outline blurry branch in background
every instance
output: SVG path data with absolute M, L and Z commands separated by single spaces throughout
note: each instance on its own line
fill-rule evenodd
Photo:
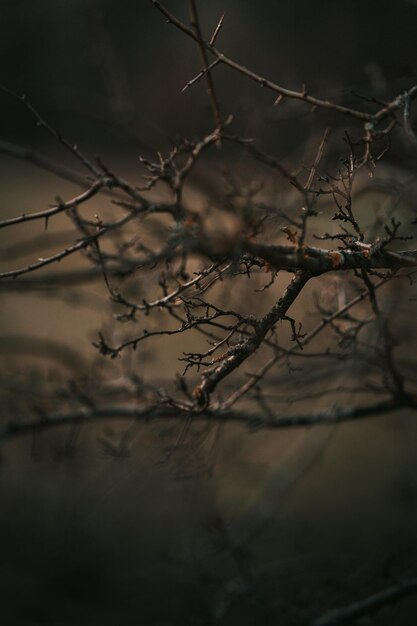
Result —
M 333 407 L 319 411 L 302 414 L 277 415 L 270 418 L 261 416 L 259 412 L 248 412 L 244 410 L 222 409 L 202 410 L 192 418 L 197 421 L 208 419 L 211 423 L 219 422 L 238 423 L 245 425 L 251 430 L 267 429 L 272 430 L 339 424 L 348 421 L 354 421 L 375 416 L 381 416 L 396 410 L 404 408 L 417 409 L 417 403 L 413 400 L 404 401 L 398 400 L 388 400 L 359 406 L 349 406 Z M 17 420 L 10 421 L 0 433 L 0 440 L 13 438 L 21 435 L 40 430 L 45 430 L 67 425 L 76 424 L 81 425 L 100 420 L 133 420 L 146 423 L 162 420 L 169 421 L 189 418 L 189 411 L 180 408 L 168 402 L 163 403 L 159 406 L 141 410 L 120 405 L 105 407 L 98 407 L 84 408 L 77 411 L 47 414 L 38 416 L 36 420 L 30 421 L 22 421 L 18 415 Z
M 417 593 L 417 578 L 410 578 L 399 582 L 395 585 L 373 595 L 344 607 L 330 611 L 312 622 L 311 626 L 336 626 L 343 624 L 352 623 L 362 616 L 369 616 L 384 606 L 391 605 L 406 597 Z
M 63 179 L 78 185 L 83 188 L 89 187 L 88 184 L 84 177 L 72 170 L 56 163 L 38 152 L 34 150 L 14 144 L 0 139 L 0 154 L 13 157 L 14 158 L 28 162 L 46 171 L 54 174 Z

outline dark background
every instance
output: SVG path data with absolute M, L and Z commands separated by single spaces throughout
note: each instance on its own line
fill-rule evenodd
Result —
M 411 415 L 396 416 L 314 432 L 248 434 L 244 429 L 228 427 L 223 434 L 212 473 L 182 480 L 182 459 L 161 465 L 166 441 L 157 427 L 140 428 L 127 459 L 112 459 L 98 443 L 100 427 L 85 428 L 71 454 L 63 454 L 67 432 L 50 433 L 39 441 L 25 440 L 4 445 L 0 480 L 0 620 L 6 624 L 167 626 L 171 624 L 256 624 L 297 625 L 331 607 L 359 599 L 415 572 L 417 506 L 416 457 L 417 429 Z M 100 154 L 108 163 L 138 178 L 138 155 L 166 149 L 176 136 L 207 132 L 212 125 L 211 110 L 202 83 L 181 94 L 181 88 L 199 69 L 196 47 L 172 26 L 145 0 L 102 1 L 72 0 L 1 0 L 0 81 L 28 97 L 50 123 L 91 155 Z M 210 34 L 223 11 L 227 18 L 217 43 L 229 56 L 285 86 L 299 90 L 304 82 L 312 94 L 363 107 L 352 91 L 389 100 L 415 83 L 417 74 L 417 3 L 382 1 L 296 1 L 214 0 L 199 3 L 205 32 Z M 221 67 L 215 76 L 224 111 L 234 113 L 238 128 L 278 156 L 296 162 L 317 132 L 305 107 L 295 102 L 273 109 L 274 95 Z M 12 366 L 25 373 L 29 367 L 53 368 L 55 363 L 43 362 L 41 350 L 22 361 L 11 349 L 6 337 L 21 335 L 60 339 L 79 348 L 86 359 L 92 358 L 91 333 L 98 319 L 86 305 L 68 309 L 68 302 L 31 294 L 1 294 L 2 334 L 0 339 L 5 379 Z M 68 184 L 1 154 L 0 212 L 4 217 L 45 207 L 58 194 L 70 190 Z M 1 139 L 38 150 L 68 165 L 74 165 L 15 100 L 0 93 Z M 412 598 L 381 611 L 369 624 L 415 626 L 417 604 Z M 394 141 L 388 162 L 407 170 L 415 167 L 415 152 L 399 137 Z M 256 578 L 256 593 L 240 595 L 238 573 L 243 564 Z M 171 11 L 187 20 L 186 2 L 166 2 Z M 317 125 L 333 123 L 343 129 L 343 119 L 317 113 Z M 91 295 L 104 302 L 103 290 L 91 286 Z M 12 235 L 10 230 L 1 240 L 6 249 Z M 230 155 L 231 165 L 240 158 L 236 152 Z
M 181 95 L 180 90 L 199 68 L 194 44 L 164 19 L 147 0 L 117 2 L 92 0 L 9 2 L 3 0 L 0 74 L 4 83 L 29 97 L 50 120 L 65 128 L 66 133 L 94 150 L 110 143 L 112 150 L 135 150 L 142 144 L 154 149 L 179 133 L 190 134 L 211 124 L 209 104 L 201 84 Z M 218 42 L 227 55 L 283 85 L 298 90 L 305 84 L 310 93 L 360 105 L 351 94 L 352 90 L 384 99 L 390 99 L 412 84 L 416 73 L 415 25 L 417 6 L 414 2 L 364 1 L 283 2 L 242 0 L 200 2 L 201 21 L 208 36 L 213 30 L 221 14 L 225 11 L 226 21 Z M 259 133 L 260 117 L 265 137 L 279 146 L 289 134 L 286 117 L 298 115 L 297 127 L 308 114 L 301 104 L 289 110 L 272 109 L 273 94 L 260 90 L 227 68 L 219 68 L 216 78 L 224 112 L 230 111 Z M 20 114 L 15 103 L 2 97 L 3 131 L 15 141 L 17 132 L 27 141 L 29 129 L 33 129 L 32 119 Z M 187 3 L 169 2 L 169 9 L 187 21 Z

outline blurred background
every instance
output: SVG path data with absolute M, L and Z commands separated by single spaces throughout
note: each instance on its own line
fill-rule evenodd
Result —
M 417 428 L 412 415 L 399 414 L 353 424 L 293 432 L 253 433 L 233 425 L 209 433 L 197 458 L 181 452 L 167 455 L 167 448 L 178 433 L 168 425 L 144 425 L 129 433 L 129 454 L 115 454 L 110 444 L 120 425 L 90 426 L 80 432 L 68 429 L 3 443 L 0 473 L 0 590 L 2 623 L 21 625 L 151 626 L 221 624 L 299 626 L 327 609 L 362 598 L 416 572 L 417 540 Z M 207 133 L 212 127 L 212 110 L 202 82 L 182 93 L 183 86 L 200 70 L 196 46 L 164 19 L 148 0 L 13 0 L 1 0 L 0 81 L 28 98 L 46 120 L 91 157 L 99 155 L 107 165 L 138 185 L 143 181 L 138 156 L 153 157 L 158 149 L 166 153 L 174 139 Z M 417 81 L 416 2 L 308 0 L 214 0 L 198 3 L 204 33 L 210 35 L 223 12 L 226 18 L 217 45 L 232 58 L 280 84 L 362 109 L 364 102 L 357 94 L 390 100 Z M 70 289 L 0 288 L 3 420 L 22 414 L 21 396 L 31 394 L 36 411 L 39 370 L 45 384 L 66 389 L 61 405 L 71 407 L 71 383 L 81 371 L 86 379 L 102 365 L 91 343 L 107 322 L 108 295 L 100 282 L 92 282 L 76 295 Z M 331 124 L 342 131 L 349 122 L 330 113 L 316 112 L 313 124 L 310 111 L 301 104 L 287 102 L 274 109 L 274 96 L 225 68 L 216 68 L 215 80 L 224 113 L 233 113 L 237 130 L 294 168 L 312 157 L 322 128 Z M 57 196 L 69 198 L 80 189 L 75 185 L 10 154 L 10 145 L 39 152 L 50 160 L 76 170 L 78 166 L 16 100 L 0 92 L 1 127 L 0 148 L 0 216 L 4 218 L 46 208 Z M 0 260 L 5 270 L 25 263 L 55 242 L 66 242 L 66 220 L 62 217 L 52 220 L 46 233 L 43 223 L 1 231 Z M 409 178 L 415 172 L 417 151 L 399 132 L 394 138 L 383 170 L 391 185 Z M 360 623 L 416 625 L 417 600 L 411 597 Z M 144 350 L 137 368 L 155 377 L 177 354 L 153 356 Z M 224 152 L 224 164 L 237 175 L 253 173 L 241 152 L 235 149 Z M 199 171 L 193 180 L 195 197 L 216 192 L 216 176 Z M 166 0 L 168 9 L 188 22 L 187 2 Z M 401 320 L 412 321 L 412 306 L 405 297 Z M 93 200 L 92 211 L 107 211 L 100 200 Z M 73 270 L 79 261 L 65 262 L 64 269 Z M 407 349 L 415 352 L 412 336 Z

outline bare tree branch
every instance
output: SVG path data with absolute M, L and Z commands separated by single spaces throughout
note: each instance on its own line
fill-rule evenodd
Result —
M 385 606 L 390 606 L 406 597 L 417 593 L 417 578 L 410 578 L 402 581 L 380 592 L 341 608 L 330 611 L 312 622 L 311 626 L 337 626 L 341 624 L 351 623 L 359 617 L 371 614 Z

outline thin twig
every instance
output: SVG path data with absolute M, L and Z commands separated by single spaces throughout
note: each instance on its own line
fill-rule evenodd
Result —
M 192 25 L 196 34 L 196 39 L 198 43 L 202 65 L 202 68 L 207 80 L 209 94 L 211 99 L 216 127 L 220 133 L 222 129 L 223 123 L 220 108 L 215 89 L 213 80 L 209 66 L 206 49 L 203 39 L 200 26 L 196 4 L 196 0 L 189 0 L 190 12 L 192 20 Z
M 39 126 L 43 127 L 48 132 L 60 143 L 96 177 L 100 174 L 98 169 L 93 164 L 79 149 L 77 145 L 73 144 L 68 141 L 44 119 L 34 106 L 30 103 L 25 95 L 20 95 L 13 90 L 0 83 L 0 90 L 18 100 L 31 112 L 36 119 Z

